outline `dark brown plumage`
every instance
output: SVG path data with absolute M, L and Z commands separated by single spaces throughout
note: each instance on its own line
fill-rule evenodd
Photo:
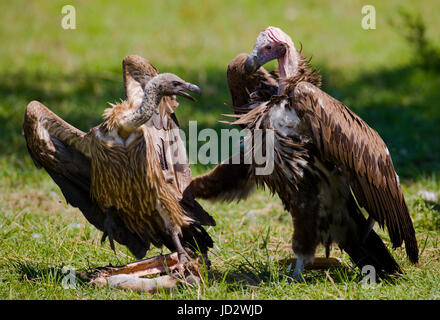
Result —
M 100 230 L 104 231 L 104 238 L 108 236 L 113 248 L 113 240 L 127 246 L 138 259 L 144 256 L 151 243 L 158 247 L 164 245 L 172 251 L 179 251 L 179 257 L 186 256 L 185 248 L 206 253 L 213 241 L 201 225 L 215 225 L 214 220 L 194 199 L 190 191 L 184 193 L 192 179 L 184 145 L 180 138 L 178 125 L 173 113 L 174 108 L 178 105 L 175 95 L 191 98 L 184 90 L 199 92 L 198 87 L 186 82 L 172 74 L 161 74 L 143 58 L 133 55 L 125 58 L 123 64 L 126 100 L 106 110 L 102 124 L 85 133 L 68 124 L 36 100 L 27 105 L 23 127 L 29 152 L 38 168 L 44 167 L 61 189 L 68 203 L 80 209 L 88 220 Z
M 348 108 L 318 88 L 320 79 L 315 72 L 311 71 L 301 55 L 295 50 L 289 37 L 277 28 L 269 27 L 261 33 L 256 42 L 253 53 L 249 57 L 237 56 L 228 68 L 242 74 L 228 77 L 231 94 L 238 96 L 237 92 L 242 91 L 242 98 L 234 101 L 245 106 L 234 106 L 239 115 L 234 123 L 250 129 L 271 129 L 274 133 L 274 171 L 267 175 L 255 175 L 256 164 L 246 165 L 219 165 L 206 175 L 194 179 L 192 183 L 196 196 L 215 199 L 227 194 L 229 198 L 245 184 L 249 187 L 254 183 L 265 186 L 279 195 L 285 207 L 292 215 L 294 226 L 293 249 L 298 258 L 294 276 L 300 280 L 305 263 L 313 261 L 314 253 L 318 244 L 324 244 L 328 255 L 330 246 L 334 242 L 347 252 L 358 266 L 373 265 L 379 274 L 399 272 L 400 268 L 372 227 L 375 220 L 382 227 L 386 226 L 394 248 L 401 246 L 404 241 L 409 260 L 416 264 L 418 260 L 418 249 L 413 226 L 388 149 L 378 134 Z M 266 100 L 257 98 L 259 93 L 251 93 L 253 89 L 258 91 L 259 87 L 254 85 L 252 77 L 247 81 L 248 74 L 256 73 L 268 78 L 268 73 L 259 67 L 274 58 L 278 58 L 280 74 L 277 93 Z M 361 211 L 361 206 L 367 210 L 370 219 L 365 219 Z M 210 186 L 214 186 L 213 190 L 206 190 Z M 243 196 L 241 191 L 235 198 Z

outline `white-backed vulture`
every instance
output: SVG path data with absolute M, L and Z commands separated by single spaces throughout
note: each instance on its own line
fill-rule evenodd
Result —
M 178 251 L 180 262 L 186 262 L 189 257 L 186 249 L 206 253 L 213 241 L 201 225 L 215 225 L 213 218 L 195 201 L 187 187 L 191 180 L 191 175 L 184 146 L 177 130 L 179 128 L 173 112 L 178 103 L 175 94 L 194 100 L 185 90 L 200 93 L 200 88 L 170 73 L 158 74 L 157 70 L 143 58 L 133 55 L 125 58 L 123 62 L 124 81 L 126 100 L 104 111 L 104 122 L 85 133 L 67 123 L 37 101 L 32 101 L 26 108 L 23 129 L 29 152 L 37 167 L 44 167 L 60 188 L 68 203 L 80 209 L 88 221 L 104 233 L 103 240 L 108 236 L 114 250 L 113 239 L 125 246 L 140 260 L 152 244 L 158 247 L 164 245 L 172 251 Z
M 292 245 L 297 261 L 293 277 L 301 281 L 304 265 L 313 262 L 316 247 L 320 244 L 325 245 L 328 258 L 330 245 L 335 243 L 346 252 L 359 267 L 370 265 L 375 267 L 377 274 L 382 275 L 400 272 L 399 266 L 380 238 L 372 228 L 376 220 L 382 228 L 387 227 L 393 247 L 400 247 L 404 241 L 408 258 L 415 264 L 418 260 L 418 248 L 414 229 L 388 148 L 377 132 L 346 106 L 320 89 L 321 78 L 317 72 L 310 69 L 309 64 L 295 48 L 290 37 L 278 28 L 270 27 L 261 32 L 250 55 L 242 54 L 236 57 L 228 67 L 228 82 L 237 118 L 234 122 L 253 131 L 257 129 L 271 129 L 274 133 L 274 171 L 267 175 L 255 175 L 256 164 L 221 164 L 205 175 L 193 179 L 192 186 L 196 197 L 211 199 L 231 199 L 243 197 L 243 189 L 250 190 L 253 184 L 266 186 L 280 197 L 286 210 L 292 214 L 294 229 Z M 266 72 L 261 66 L 272 59 L 278 59 L 279 79 Z M 365 208 L 369 216 L 368 220 L 362 215 L 361 208 Z M 267 92 L 272 93 L 267 99 Z

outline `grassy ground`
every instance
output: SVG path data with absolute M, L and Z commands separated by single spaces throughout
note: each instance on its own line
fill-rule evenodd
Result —
M 440 27 L 437 15 L 440 5 L 432 0 L 416 6 L 410 1 L 368 2 L 376 6 L 377 30 L 364 31 L 360 26 L 362 1 L 257 2 L 253 1 L 186 1 L 182 3 L 168 1 L 130 2 L 110 5 L 103 1 L 70 1 L 76 8 L 77 30 L 63 30 L 60 26 L 62 1 L 17 1 L 0 4 L 0 299 L 344 299 L 440 299 L 440 202 L 440 79 L 437 70 L 419 59 L 414 44 L 405 40 L 398 8 L 421 13 L 427 28 L 426 36 L 433 46 L 440 46 L 436 32 Z M 121 60 L 126 54 L 136 53 L 146 57 L 162 71 L 171 71 L 201 86 L 203 94 L 198 103 L 192 104 L 183 101 L 176 114 L 186 131 L 188 120 L 197 120 L 199 129 L 212 127 L 218 130 L 225 127 L 217 122 L 228 109 L 230 101 L 226 85 L 225 70 L 229 61 L 239 52 L 249 52 L 259 31 L 269 25 L 279 26 L 291 35 L 295 43 L 302 42 L 306 56 L 313 54 L 313 64 L 324 74 L 325 90 L 348 105 L 381 134 L 389 146 L 414 222 L 421 251 L 420 263 L 416 266 L 409 264 L 402 249 L 392 252 L 405 271 L 404 277 L 366 288 L 361 286 L 362 275 L 344 254 L 333 248 L 331 255 L 343 258 L 345 268 L 310 272 L 306 276 L 307 284 L 291 284 L 287 264 L 278 261 L 292 257 L 290 245 L 292 230 L 291 218 L 283 209 L 279 199 L 261 190 L 245 201 L 238 203 L 213 204 L 202 201 L 203 206 L 216 218 L 217 226 L 208 230 L 216 244 L 210 254 L 212 266 L 199 289 L 183 287 L 171 293 L 163 292 L 152 295 L 83 286 L 63 290 L 61 268 L 67 264 L 81 271 L 96 266 L 123 264 L 135 260 L 125 248 L 118 245 L 116 256 L 107 245 L 100 245 L 101 234 L 87 223 L 79 211 L 67 206 L 58 188 L 45 172 L 37 171 L 27 154 L 21 131 L 24 108 L 31 99 L 40 100 L 69 122 L 83 130 L 98 124 L 106 104 L 122 98 Z M 193 174 L 199 174 L 208 168 L 194 165 Z M 420 191 L 432 192 L 431 200 L 424 199 Z M 149 257 L 158 254 L 159 249 L 149 251 Z M 386 232 L 380 235 L 389 244 Z

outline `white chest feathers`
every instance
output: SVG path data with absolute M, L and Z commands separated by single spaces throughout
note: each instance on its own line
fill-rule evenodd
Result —
M 283 100 L 277 105 L 272 107 L 269 113 L 269 117 L 270 125 L 273 129 L 277 130 L 285 137 L 294 135 L 298 135 L 298 128 L 300 124 L 300 120 L 294 109 L 289 107 L 287 100 Z

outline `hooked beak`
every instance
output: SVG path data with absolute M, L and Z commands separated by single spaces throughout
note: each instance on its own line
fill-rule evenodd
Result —
M 244 70 L 246 74 L 250 74 L 254 72 L 259 69 L 261 65 L 259 62 L 259 61 L 258 57 L 253 54 L 251 54 L 246 60 L 244 66 Z
M 198 86 L 188 82 L 186 82 L 185 85 L 185 89 L 191 92 L 193 92 L 197 94 L 200 94 L 201 92 L 199 87 Z M 186 92 L 182 90 L 180 90 L 175 94 L 181 96 L 193 101 L 197 101 L 196 99 Z

